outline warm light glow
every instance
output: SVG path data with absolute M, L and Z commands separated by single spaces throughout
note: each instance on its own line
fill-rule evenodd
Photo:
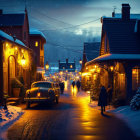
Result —
M 68 70 L 65 71 L 68 72 Z
M 100 68 L 97 68 L 97 72 L 100 73 Z
M 77 70 L 74 71 L 77 73 Z
M 10 46 L 8 45 L 10 44 L 6 43 L 6 47 Z
M 90 94 L 90 91 L 86 91 L 86 93 Z
M 92 69 L 89 71 L 94 72 L 95 72 L 95 69 Z
M 94 65 L 95 69 L 97 68 L 97 65 Z
M 39 91 L 37 94 L 38 99 L 39 97 L 40 99 L 41 94 Z
M 36 47 L 38 47 L 38 41 L 36 41 L 35 44 Z
M 60 74 L 61 75 L 64 73 L 61 71 Z
M 82 60 L 80 60 L 79 63 L 82 64 Z
M 80 75 L 83 73 L 79 72 L 79 76 Z
M 86 67 L 86 71 L 88 68 L 89 67 Z
M 136 68 L 135 70 L 134 68 L 132 71 L 132 74 L 136 74 L 137 72 Z
M 114 67 L 112 66 L 110 66 L 110 70 L 113 71 L 114 69 Z
M 93 76 L 94 80 L 98 79 L 97 78 L 97 75 L 96 74 Z
M 46 64 L 45 66 L 47 71 L 49 68 L 49 64 Z
M 68 88 L 68 81 L 64 81 L 65 89 L 66 91 Z
M 72 64 L 71 66 L 70 64 L 70 68 L 73 68 Z
M 83 76 L 91 75 L 91 73 L 82 73 L 82 77 Z
M 24 57 L 24 54 L 21 60 L 21 64 L 24 65 L 25 65 L 26 61 Z

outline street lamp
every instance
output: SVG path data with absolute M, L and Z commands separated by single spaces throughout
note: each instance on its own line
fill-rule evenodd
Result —
M 80 57 L 79 63 L 82 64 L 82 61 Z
M 49 69 L 49 65 L 47 60 L 45 67 L 47 71 Z

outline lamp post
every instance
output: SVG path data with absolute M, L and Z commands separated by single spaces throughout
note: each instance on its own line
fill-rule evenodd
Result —
M 49 69 L 49 65 L 47 60 L 45 67 L 47 71 Z
M 79 61 L 80 65 L 82 65 L 82 62 L 81 57 Z

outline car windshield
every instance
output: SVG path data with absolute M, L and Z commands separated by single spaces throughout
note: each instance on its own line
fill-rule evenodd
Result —
M 36 83 L 32 84 L 32 88 L 37 87 L 38 87 L 51 88 L 52 87 L 51 83 L 43 82 L 39 83 Z

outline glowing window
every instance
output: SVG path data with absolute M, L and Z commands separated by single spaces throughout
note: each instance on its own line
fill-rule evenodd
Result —
M 35 44 L 36 47 L 38 47 L 38 41 L 36 41 Z
M 70 68 L 73 68 L 72 64 L 71 66 L 70 64 Z

